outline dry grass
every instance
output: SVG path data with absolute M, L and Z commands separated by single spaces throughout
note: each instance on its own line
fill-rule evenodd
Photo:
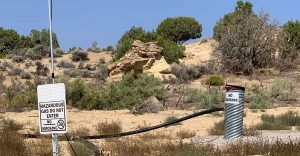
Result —
M 143 134 L 142 134 L 138 136 L 139 138 L 147 141 L 148 139 L 148 141 L 151 140 L 167 139 L 171 140 L 172 138 L 171 134 L 162 132 L 148 132 Z
M 300 155 L 300 143 L 290 142 L 283 142 L 279 140 L 277 140 L 273 143 L 267 140 L 260 140 L 256 142 L 249 142 L 251 141 L 245 142 L 239 142 L 234 144 L 230 144 L 226 146 L 222 152 L 224 156 L 224 154 L 232 156 L 249 155 L 266 155 L 285 156 L 295 156 Z
M 211 135 L 224 135 L 224 120 L 222 120 L 214 124 L 214 126 L 208 130 L 208 133 Z M 244 136 L 253 136 L 261 134 L 261 132 L 257 130 L 257 126 L 252 126 L 248 127 L 244 126 Z
M 90 133 L 90 129 L 86 127 L 80 127 L 75 130 L 69 132 L 69 135 L 72 136 L 81 136 L 88 135 Z
M 179 141 L 163 141 L 159 140 L 151 141 L 146 141 L 142 139 L 138 138 L 136 138 L 130 137 L 132 138 L 127 138 L 115 140 L 114 141 L 106 142 L 101 146 L 105 151 L 109 151 L 112 155 L 123 156 L 144 156 L 155 155 L 153 156 L 160 155 L 166 155 L 168 156 L 179 155 L 176 153 L 184 151 L 183 155 L 191 155 L 190 152 L 193 152 L 195 156 L 195 154 L 199 155 L 203 155 L 204 151 L 202 147 L 203 146 L 198 147 L 188 143 L 184 143 Z M 190 150 L 192 149 L 197 149 L 195 150 Z
M 4 131 L 0 133 L 0 156 L 19 156 L 28 155 L 28 150 L 27 152 L 26 145 L 24 139 L 21 135 L 14 131 Z
M 192 131 L 186 130 L 181 130 L 177 132 L 176 135 L 178 138 L 182 139 L 191 138 L 197 135 L 196 134 L 196 133 Z
M 118 133 L 122 131 L 122 122 L 120 121 L 110 121 L 112 122 L 104 121 L 106 122 L 101 122 L 96 125 L 96 131 L 100 134 L 109 134 Z
M 34 140 L 30 143 L 26 145 L 29 151 L 30 155 L 43 156 L 47 156 L 52 155 L 52 146 L 51 139 L 41 138 L 42 139 L 38 139 Z

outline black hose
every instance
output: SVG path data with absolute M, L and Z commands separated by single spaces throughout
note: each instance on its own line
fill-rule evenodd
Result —
M 140 129 L 138 130 L 131 131 L 118 133 L 112 134 L 97 135 L 87 136 L 83 136 L 71 137 L 71 140 L 76 140 L 76 138 L 89 139 L 100 139 L 111 138 L 127 136 L 137 134 L 146 132 L 164 127 L 165 127 L 184 121 L 201 115 L 208 114 L 219 111 L 223 111 L 225 109 L 222 107 L 220 108 L 213 108 L 199 112 L 183 117 L 166 123 L 164 123 L 157 125 Z
M 224 109 L 223 107 L 219 107 L 217 108 L 213 108 L 199 112 L 183 117 L 166 123 L 164 123 L 157 125 L 140 129 L 138 130 L 131 131 L 118 133 L 112 134 L 97 135 L 87 136 L 81 136 L 71 137 L 72 142 L 73 141 L 79 138 L 86 139 L 100 139 L 111 138 L 127 136 L 137 134 L 146 132 L 164 127 L 166 127 L 183 121 L 199 116 L 203 115 L 208 114 L 219 111 L 223 111 Z M 23 136 L 27 138 L 37 138 L 41 135 L 33 134 L 24 134 Z

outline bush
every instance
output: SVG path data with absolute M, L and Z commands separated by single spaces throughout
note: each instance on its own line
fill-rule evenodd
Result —
M 6 78 L 4 74 L 1 72 L 0 75 L 0 85 L 4 82 Z
M 175 116 L 167 116 L 169 117 L 165 118 L 164 123 L 169 123 L 177 120 L 178 118 Z M 179 125 L 182 123 L 178 122 L 180 123 L 172 124 L 175 125 Z
M 61 60 L 57 65 L 57 67 L 64 68 L 69 68 L 67 69 L 71 68 L 75 68 L 75 65 L 70 62 L 68 62 L 65 60 Z
M 191 138 L 197 135 L 195 134 L 197 133 L 186 130 L 181 130 L 176 133 L 177 137 L 181 138 L 179 139 Z
M 22 71 L 20 68 L 16 67 L 10 70 L 12 71 L 9 71 L 9 75 L 12 76 L 21 76 L 19 75 L 23 72 Z
M 215 123 L 214 126 L 215 127 L 210 128 L 208 131 L 209 134 L 212 135 L 223 135 L 224 133 L 225 124 L 224 120 L 222 120 L 220 121 Z
M 164 88 L 159 79 L 158 79 L 153 76 L 149 76 L 145 74 L 141 74 L 135 79 L 133 73 L 125 74 L 121 81 L 109 84 L 105 86 L 100 85 L 96 84 L 84 84 L 81 80 L 77 80 L 70 84 L 69 88 L 71 89 L 69 94 L 70 100 L 75 107 L 87 109 L 116 109 L 127 108 L 131 109 L 133 106 L 142 104 L 147 98 L 153 96 L 157 98 L 158 100 L 162 100 L 166 99 L 166 92 Z
M 30 73 L 24 72 L 22 72 L 21 75 L 21 79 L 31 79 L 31 77 Z
M 81 77 L 86 78 L 93 78 L 94 76 L 92 72 L 86 69 L 82 69 L 84 70 L 80 70 L 80 73 Z
M 14 131 L 5 131 L 0 133 L 0 146 L 1 156 L 2 154 L 5 156 L 18 156 L 29 155 L 26 147 L 26 143 L 24 138 L 19 134 Z
M 79 61 L 84 61 L 88 60 L 88 54 L 89 53 L 78 50 L 74 50 L 76 51 L 72 52 L 72 59 L 71 57 L 72 61 L 78 62 Z
M 207 80 L 206 83 L 207 85 L 212 86 L 220 86 L 224 85 L 224 79 L 219 75 L 210 75 Z
M 197 79 L 199 78 L 205 74 L 209 72 L 207 68 L 204 66 L 198 65 L 194 65 L 188 66 L 183 64 L 179 64 L 173 63 L 171 66 L 172 74 L 174 74 L 179 82 L 189 82 L 187 81 Z
M 36 74 L 39 76 L 47 76 L 47 75 L 49 72 L 49 68 L 45 66 L 40 62 L 36 62 Z
M 281 101 L 287 101 L 296 100 L 296 81 L 292 79 L 288 78 L 283 78 L 279 79 L 276 79 L 274 83 L 271 85 L 270 90 L 271 96 Z
M 22 56 L 15 56 L 12 58 L 13 62 L 19 63 L 24 61 L 24 57 Z
M 283 25 L 284 39 L 284 48 L 282 52 L 281 57 L 284 59 L 290 59 L 292 63 L 293 62 L 298 58 L 300 50 L 300 23 L 297 19 L 297 21 L 290 21 Z
M 215 106 L 219 106 L 223 98 L 223 97 L 222 93 L 218 90 L 214 88 L 211 89 L 207 91 L 197 90 L 199 89 L 197 89 L 192 88 L 187 90 L 187 94 L 185 100 L 186 103 L 195 103 L 198 108 L 201 109 L 207 109 Z
M 37 94 L 35 89 L 34 89 L 30 91 L 25 91 L 24 93 L 20 93 L 12 98 L 10 102 L 10 104 L 8 108 L 9 111 L 20 112 L 24 111 L 24 108 L 37 108 Z
M 94 154 L 91 150 L 86 147 L 83 143 L 79 142 L 73 142 L 72 145 L 73 149 L 72 150 L 69 146 L 69 150 L 72 155 L 73 156 L 90 156 Z M 75 151 L 76 155 L 74 153 Z M 74 152 L 73 150 L 74 148 Z
M 222 26 L 224 30 L 221 31 L 220 40 L 218 49 L 220 50 L 222 55 L 221 57 L 223 69 L 228 72 L 237 73 L 252 74 L 255 69 L 268 67 L 273 66 L 276 61 L 275 54 L 278 49 L 280 49 L 281 45 L 280 37 L 278 37 L 278 25 L 275 23 L 270 23 L 269 16 L 268 14 L 262 13 L 259 15 L 255 15 L 252 11 L 252 4 L 248 2 L 244 3 L 242 1 L 238 1 L 237 4 L 236 11 L 230 15 L 230 19 L 228 23 Z
M 182 43 L 188 40 L 192 39 L 201 38 L 202 26 L 195 18 L 189 17 L 177 17 L 175 18 L 168 18 L 161 22 L 158 27 L 157 30 L 157 34 L 162 37 L 167 39 L 171 40 L 176 43 Z
M 271 107 L 272 105 L 272 100 L 268 94 L 267 91 L 264 90 L 259 88 L 255 88 L 254 91 L 254 95 L 250 96 L 249 99 L 249 108 L 252 109 L 267 109 Z
M 56 48 L 54 51 L 54 57 L 60 57 L 64 54 L 64 50 L 60 48 Z
M 164 47 L 163 48 L 162 52 L 165 59 L 167 63 L 171 64 L 172 63 L 179 63 L 179 60 L 182 56 L 183 58 L 183 55 L 185 48 L 184 46 L 178 45 L 174 42 L 173 41 L 165 40 L 161 40 L 159 41 L 160 46 Z
M 267 115 L 265 114 L 261 116 L 262 123 L 258 124 L 257 127 L 258 129 L 263 130 L 286 130 L 291 129 L 291 126 L 299 126 L 300 124 L 300 118 L 297 112 L 289 111 L 285 113 L 278 116 L 271 115 Z
M 23 125 L 19 123 L 14 120 L 10 119 L 0 119 L 1 124 L 1 128 L 0 126 L 2 132 L 13 131 L 13 132 L 18 131 L 23 129 Z
M 237 5 L 234 12 L 229 13 L 225 15 L 224 16 L 223 18 L 219 19 L 213 29 L 213 33 L 214 38 L 218 41 L 221 41 L 222 37 L 226 32 L 228 29 L 229 25 L 239 21 L 236 21 L 237 16 L 238 16 L 241 14 L 247 15 L 251 15 L 254 14 L 253 9 L 252 11 L 253 5 L 252 6 L 251 2 L 246 1 L 246 2 L 239 0 L 238 2 L 237 0 Z
M 101 65 L 100 64 L 99 69 L 95 74 L 95 77 L 96 79 L 101 81 L 105 81 L 106 79 L 109 75 L 107 67 L 105 65 Z
M 111 121 L 109 124 L 106 120 L 106 122 L 101 122 L 96 125 L 96 130 L 98 133 L 99 134 L 111 134 L 120 133 L 122 130 L 122 125 L 121 121 Z
M 132 47 L 132 43 L 133 45 L 134 40 L 140 40 L 144 42 L 156 41 L 156 34 L 153 32 L 145 32 L 142 27 L 137 27 L 133 26 L 129 31 L 126 31 L 118 42 L 117 46 L 116 47 L 116 54 L 114 59 L 118 60 L 124 56 L 126 52 L 128 52 Z
M 71 78 L 75 78 L 79 76 L 81 76 L 81 71 L 77 69 L 71 69 L 67 70 L 64 70 L 64 75 L 70 77 Z

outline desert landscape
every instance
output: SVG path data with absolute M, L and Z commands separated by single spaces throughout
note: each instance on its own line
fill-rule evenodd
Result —
M 164 156 L 233 155 L 300 155 L 300 102 L 300 68 L 299 64 L 300 36 L 300 21 L 292 21 L 280 26 L 272 22 L 266 13 L 257 13 L 252 10 L 253 5 L 249 2 L 237 1 L 235 10 L 227 14 L 217 22 L 214 28 L 214 36 L 210 38 L 201 38 L 202 25 L 192 17 L 182 17 L 168 18 L 161 22 L 155 31 L 146 31 L 141 27 L 133 27 L 124 33 L 116 46 L 110 46 L 101 49 L 95 41 L 90 48 L 73 47 L 68 50 L 62 50 L 54 32 L 54 71 L 56 83 L 64 83 L 66 87 L 68 133 L 59 135 L 59 147 L 60 155 L 105 155 L 127 156 L 160 155 Z M 49 54 L 49 30 L 32 30 L 29 36 L 19 35 L 13 30 L 0 28 L 0 156 L 23 155 L 52 155 L 51 135 L 41 135 L 39 131 L 39 120 L 37 86 L 51 83 L 51 62 Z M 83 136 L 108 135 L 137 130 L 165 123 L 169 123 L 192 114 L 213 108 L 225 108 L 225 94 L 227 85 L 232 85 L 245 87 L 243 123 L 243 137 L 236 139 L 224 139 L 224 110 L 196 117 L 155 130 L 129 136 L 100 139 L 87 139 Z M 192 39 L 199 39 L 191 42 L 186 42 Z

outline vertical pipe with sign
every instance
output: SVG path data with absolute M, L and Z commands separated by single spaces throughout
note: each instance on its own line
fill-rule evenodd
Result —
M 48 4 L 49 18 L 49 26 L 50 42 L 50 51 L 51 59 L 52 75 L 51 73 L 52 78 L 52 82 L 53 84 L 55 83 L 54 78 L 54 68 L 53 51 L 52 34 L 52 0 L 48 0 Z M 59 151 L 58 137 L 57 133 L 52 133 L 52 140 L 53 152 L 53 156 L 58 156 L 59 152 L 58 149 Z
M 230 85 L 226 85 L 225 102 L 225 122 L 224 135 L 224 139 L 228 139 L 241 138 L 243 135 L 243 126 L 244 106 L 244 96 L 245 88 L 243 87 Z

